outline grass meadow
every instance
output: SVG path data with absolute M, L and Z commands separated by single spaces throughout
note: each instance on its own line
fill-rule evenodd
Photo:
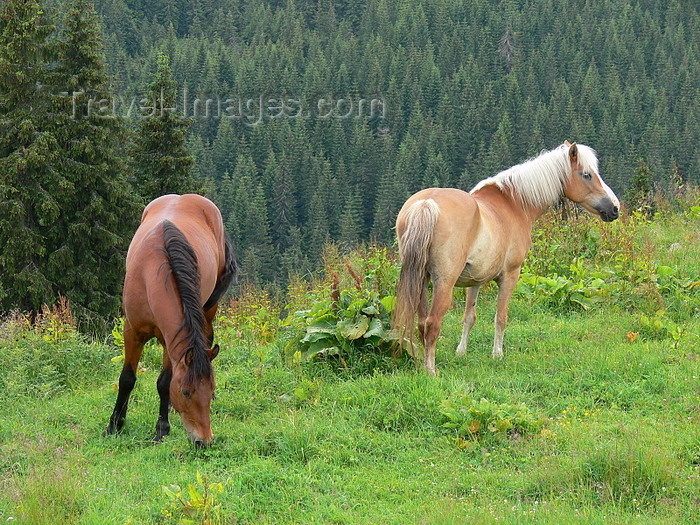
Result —
M 171 414 L 172 434 L 159 445 L 152 444 L 158 405 L 155 383 L 160 367 L 160 349 L 147 346 L 123 433 L 102 438 L 115 399 L 121 351 L 111 338 L 94 342 L 74 331 L 66 306 L 48 309 L 33 327 L 19 313 L 4 320 L 0 328 L 0 522 L 36 524 L 313 523 L 451 524 L 456 523 L 700 523 L 700 208 L 696 200 L 677 210 L 662 210 L 653 221 L 634 214 L 609 225 L 584 216 L 562 223 L 552 212 L 535 227 L 533 251 L 511 305 L 503 361 L 491 360 L 496 285 L 482 292 L 467 355 L 459 359 L 453 354 L 460 337 L 464 292 L 457 289 L 453 307 L 445 318 L 437 352 L 438 377 L 427 377 L 410 358 L 374 354 L 371 345 L 350 345 L 306 359 L 295 349 L 312 315 L 294 313 L 330 302 L 332 290 L 389 295 L 397 273 L 390 250 L 365 248 L 344 256 L 337 246 L 327 249 L 326 270 L 306 281 L 293 282 L 286 300 L 275 301 L 263 292 L 248 290 L 219 315 L 217 337 L 223 350 L 214 363 L 218 388 L 212 406 L 213 447 L 199 451 L 189 444 L 178 415 Z

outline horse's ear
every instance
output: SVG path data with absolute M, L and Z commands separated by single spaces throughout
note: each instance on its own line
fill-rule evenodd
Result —
M 566 141 L 565 139 L 564 144 L 566 147 L 570 147 L 571 145 L 567 139 Z
M 194 351 L 193 348 L 189 348 L 186 352 L 184 358 L 184 363 L 188 368 L 191 364 L 193 360 L 194 355 Z
M 575 141 L 574 143 L 570 145 L 569 152 L 569 156 L 572 162 L 576 162 L 577 160 L 577 146 Z
M 219 353 L 220 348 L 218 344 L 214 345 L 208 352 L 210 360 L 210 361 L 214 361 L 213 360 Z

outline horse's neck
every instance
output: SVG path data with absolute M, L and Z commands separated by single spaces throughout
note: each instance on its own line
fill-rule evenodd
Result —
M 550 205 L 536 207 L 534 206 L 527 206 L 523 205 L 519 199 L 516 199 L 516 204 L 520 206 L 524 215 L 527 216 L 530 226 L 530 228 L 539 217 L 540 217 L 549 209 Z
M 481 201 L 490 203 L 494 209 L 508 209 L 515 219 L 531 228 L 534 223 L 550 206 L 535 207 L 526 205 L 518 195 L 512 191 L 504 191 L 494 184 L 490 184 L 482 187 L 474 193 Z

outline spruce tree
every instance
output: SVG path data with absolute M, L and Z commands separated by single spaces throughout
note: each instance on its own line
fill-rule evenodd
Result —
M 4 312 L 14 308 L 36 312 L 44 304 L 53 302 L 54 294 L 53 284 L 46 274 L 46 249 L 45 228 L 59 218 L 61 210 L 55 196 L 57 187 L 63 184 L 53 176 L 52 166 L 55 158 L 56 140 L 47 128 L 50 99 L 46 86 L 48 79 L 47 61 L 49 57 L 48 37 L 55 31 L 45 18 L 42 4 L 36 0 L 6 0 L 0 13 L 0 129 L 0 258 L 0 306 Z
M 638 166 L 635 170 L 631 181 L 631 185 L 628 191 L 625 199 L 629 204 L 631 208 L 649 217 L 655 213 L 656 209 L 654 198 L 654 176 L 644 159 L 639 159 Z
M 95 320 L 117 312 L 123 274 L 123 258 L 139 212 L 125 177 L 124 164 L 116 153 L 124 138 L 124 129 L 120 120 L 111 116 L 88 114 L 87 101 L 107 98 L 107 81 L 96 13 L 84 0 L 77 0 L 69 6 L 61 37 L 46 45 L 51 29 L 42 21 L 40 4 L 33 2 L 8 2 L 2 17 L 2 43 L 0 47 L 2 118 L 11 125 L 3 128 L 0 143 L 1 188 L 0 239 L 3 246 L 2 256 L 1 298 L 3 310 L 14 307 L 33 312 L 63 296 L 69 300 L 85 328 L 96 328 Z
M 272 229 L 274 240 L 282 251 L 286 249 L 291 228 L 296 224 L 296 203 L 294 197 L 294 188 L 292 184 L 292 178 L 286 163 L 278 164 L 274 152 L 270 151 L 264 177 L 269 182 L 272 193 L 271 209 L 272 213 Z
M 269 281 L 273 279 L 276 266 L 274 259 L 275 253 L 271 238 L 267 207 L 263 189 L 261 183 L 255 183 L 248 174 L 236 178 L 237 182 L 235 201 L 238 234 L 240 241 L 237 246 L 243 255 L 241 269 L 244 279 L 252 284 L 258 285 L 265 281 Z
M 168 57 L 161 53 L 158 57 L 158 69 L 154 80 L 148 89 L 148 98 L 153 110 L 150 114 L 143 115 L 130 148 L 136 189 L 146 202 L 165 194 L 195 192 L 199 189 L 191 174 L 194 159 L 186 148 L 186 135 L 192 120 L 181 118 L 174 109 L 177 96 L 177 86 L 172 76 Z
M 123 264 L 129 241 L 138 223 L 141 207 L 126 177 L 126 162 L 118 152 L 126 137 L 126 129 L 122 120 L 114 115 L 103 116 L 85 113 L 80 101 L 108 99 L 108 83 L 97 16 L 92 5 L 85 0 L 73 0 L 65 19 L 63 33 L 57 45 L 58 64 L 53 73 L 53 84 L 72 96 L 53 96 L 54 115 L 51 122 L 57 142 L 53 172 L 62 184 L 55 196 L 61 213 L 46 229 L 46 273 L 52 281 L 55 293 L 65 294 L 79 315 L 93 319 L 117 313 L 123 279 Z
M 289 280 L 295 276 L 304 275 L 309 269 L 309 263 L 308 259 L 304 253 L 302 247 L 302 234 L 300 228 L 296 226 L 291 225 L 287 241 L 287 247 L 280 257 L 280 263 L 283 273 L 282 278 Z
M 309 220 L 306 228 L 307 234 L 306 249 L 310 262 L 315 265 L 320 261 L 323 251 L 324 245 L 330 240 L 327 214 L 326 212 L 321 188 L 317 188 L 311 200 L 309 210 Z
M 216 169 L 217 174 L 220 178 L 227 170 L 230 174 L 235 167 L 235 163 L 238 156 L 240 145 L 237 137 L 241 130 L 238 127 L 231 119 L 223 118 L 218 127 L 216 137 L 212 143 L 211 148 L 211 159 Z
M 354 245 L 358 242 L 362 228 L 364 210 L 357 189 L 352 189 L 347 198 L 340 220 L 340 229 L 338 241 L 343 244 L 350 246 Z
M 387 169 L 384 174 L 377 190 L 377 199 L 373 225 L 371 232 L 372 238 L 382 243 L 389 244 L 393 242 L 395 233 L 394 232 L 395 223 L 398 212 L 403 203 L 404 196 L 399 190 L 399 186 L 396 181 L 392 169 Z
M 423 187 L 448 187 L 451 178 L 450 169 L 441 152 L 438 152 L 437 155 L 433 154 L 429 156 L 423 180 Z

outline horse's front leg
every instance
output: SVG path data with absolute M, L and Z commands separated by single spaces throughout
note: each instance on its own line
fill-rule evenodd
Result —
M 507 323 L 509 303 L 520 275 L 520 266 L 514 270 L 504 273 L 498 282 L 499 289 L 497 299 L 497 309 L 495 317 L 495 335 L 492 358 L 498 359 L 503 357 L 503 341 L 505 329 Z
M 467 289 L 465 312 L 463 318 L 463 329 L 460 342 L 456 350 L 456 355 L 461 356 L 465 354 L 467 347 L 469 334 L 475 323 L 477 318 L 476 311 L 476 307 L 478 296 L 480 289 L 480 285 L 478 285 Z
M 160 398 L 159 415 L 156 427 L 156 434 L 154 438 L 155 443 L 161 441 L 164 437 L 168 435 L 170 430 L 169 417 L 170 402 L 169 395 L 170 385 L 172 377 L 172 369 L 168 353 L 163 343 L 163 368 L 157 380 L 157 390 Z
M 110 418 L 108 426 L 103 435 L 111 435 L 121 430 L 124 424 L 130 396 L 136 382 L 136 371 L 142 352 L 145 341 L 136 334 L 126 319 L 124 326 L 124 344 L 125 360 L 119 380 L 119 388 L 114 410 Z

